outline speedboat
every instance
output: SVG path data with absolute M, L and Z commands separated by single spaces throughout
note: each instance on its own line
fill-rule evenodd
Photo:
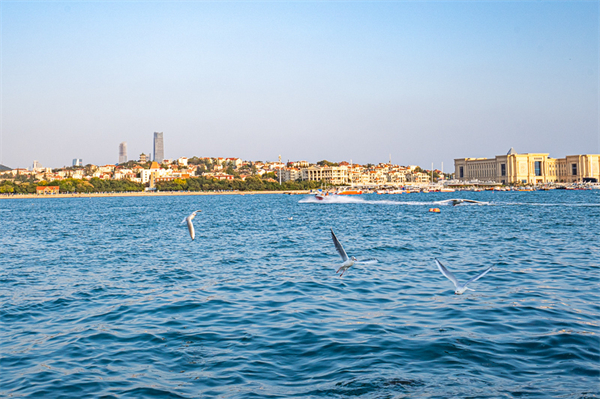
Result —
M 453 206 L 455 206 L 464 203 L 479 204 L 483 204 L 484 202 L 474 200 L 464 199 L 447 199 L 449 200 L 439 201 L 441 202 L 445 202 L 449 203 Z
M 324 192 L 326 193 L 320 192 L 319 192 L 315 194 L 315 198 L 318 200 L 323 200 L 327 198 L 330 195 L 329 192 Z

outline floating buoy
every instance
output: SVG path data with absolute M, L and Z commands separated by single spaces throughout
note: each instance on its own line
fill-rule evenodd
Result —
M 441 212 L 439 208 L 431 208 L 430 207 L 429 212 L 437 213 L 440 213 Z

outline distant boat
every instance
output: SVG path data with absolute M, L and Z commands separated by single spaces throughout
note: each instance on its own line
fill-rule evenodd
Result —
M 478 201 L 474 200 L 464 199 L 450 199 L 446 200 L 440 201 L 440 203 L 448 203 L 454 206 L 464 203 L 479 204 L 485 204 L 485 202 Z
M 363 194 L 363 192 L 358 190 L 346 190 L 344 191 L 338 192 L 337 195 L 358 195 Z

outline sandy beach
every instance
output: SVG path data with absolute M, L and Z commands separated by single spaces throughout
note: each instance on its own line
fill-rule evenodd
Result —
M 182 192 L 184 191 L 174 192 L 163 191 L 155 192 L 130 192 L 108 193 L 77 193 L 73 194 L 69 193 L 51 194 L 1 194 L 0 199 L 42 199 L 65 198 L 77 198 L 110 197 L 146 197 L 169 196 L 204 195 L 245 195 L 268 194 L 289 194 L 293 195 L 302 194 L 308 194 L 309 190 L 293 190 L 289 191 L 249 191 L 245 192 L 239 191 L 205 192 Z

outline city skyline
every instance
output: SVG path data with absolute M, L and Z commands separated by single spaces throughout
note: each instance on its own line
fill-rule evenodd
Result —
M 446 2 L 267 3 L 141 2 L 80 3 L 2 2 L 2 39 L 0 163 L 14 168 L 30 166 L 33 159 L 49 167 L 62 167 L 76 157 L 93 164 L 111 163 L 117 143 L 127 142 L 134 157 L 149 149 L 148 132 L 166 132 L 169 143 L 163 156 L 234 156 L 249 160 L 302 159 L 315 162 L 323 159 L 364 163 L 386 162 L 391 152 L 393 162 L 431 166 L 452 165 L 453 158 L 491 156 L 513 146 L 521 153 L 542 151 L 554 155 L 600 152 L 598 121 L 598 2 L 589 1 L 567 2 Z
M 187 159 L 195 157 L 213 159 L 242 159 L 242 158 L 226 156 L 217 156 L 193 154 L 188 156 L 177 155 L 172 158 L 167 158 L 161 155 L 164 153 L 164 139 L 163 132 L 154 132 L 153 137 L 153 150 L 149 152 L 143 152 L 129 159 L 127 155 L 127 142 L 121 142 L 119 145 L 119 162 L 112 162 L 88 163 L 91 165 L 118 165 L 129 161 L 140 162 L 156 162 L 160 164 L 167 160 L 170 163 L 175 162 L 179 159 Z M 276 162 L 277 157 L 284 164 L 291 163 L 306 162 L 309 164 L 315 164 L 321 161 L 327 161 L 337 163 L 343 163 L 368 165 L 389 164 L 393 164 L 403 166 L 417 166 L 422 167 L 427 170 L 433 170 L 448 171 L 448 168 L 453 168 L 457 160 L 462 159 L 476 159 L 483 160 L 488 158 L 494 151 L 489 151 L 483 156 L 470 156 L 454 158 L 445 170 L 443 161 L 438 165 L 433 162 L 426 164 L 409 163 L 396 160 L 392 162 L 392 153 L 388 154 L 388 158 L 359 163 L 355 162 L 351 159 L 343 159 L 325 158 L 318 160 L 307 161 L 307 157 L 296 159 L 292 159 L 282 160 L 281 155 L 267 159 L 243 159 L 244 162 Z M 72 158 L 71 165 L 63 165 L 60 167 L 49 167 L 52 169 L 58 169 L 73 166 L 84 166 L 83 159 L 77 158 Z M 512 146 L 507 154 L 536 155 L 540 152 L 517 152 Z M 583 152 L 576 154 L 569 154 L 563 153 L 561 157 L 568 156 L 599 155 L 592 152 Z M 32 169 L 41 168 L 47 168 L 37 160 L 33 160 L 33 164 Z M 11 169 L 30 169 L 27 167 L 15 167 Z M 160 158 L 156 157 L 158 153 L 162 156 Z M 556 158 L 549 154 L 548 158 Z M 143 155 L 144 160 L 140 159 Z

